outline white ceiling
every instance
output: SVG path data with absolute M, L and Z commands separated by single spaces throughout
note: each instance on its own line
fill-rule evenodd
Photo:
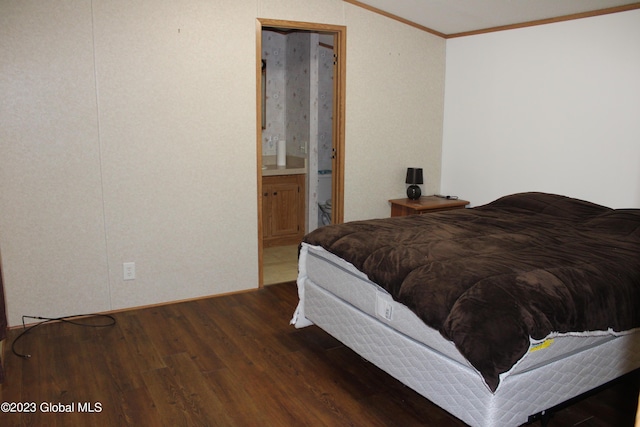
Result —
M 553 18 L 605 9 L 632 4 L 640 5 L 637 0 L 458 0 L 358 0 L 351 3 L 370 6 L 440 33 L 447 35 L 487 29 L 497 27 Z

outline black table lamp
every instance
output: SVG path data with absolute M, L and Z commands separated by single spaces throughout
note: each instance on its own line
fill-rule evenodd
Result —
M 410 185 L 407 189 L 407 197 L 412 200 L 416 200 L 420 198 L 421 194 L 421 190 L 418 184 L 423 184 L 423 172 L 422 168 L 408 168 L 407 170 L 406 179 L 405 183 Z

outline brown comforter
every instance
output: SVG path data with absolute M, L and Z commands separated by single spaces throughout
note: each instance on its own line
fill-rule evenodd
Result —
M 640 327 L 640 209 L 611 209 L 584 201 L 543 193 L 524 193 L 504 197 L 481 207 L 408 217 L 360 221 L 320 228 L 307 235 L 303 241 L 322 247 L 348 261 L 389 292 L 398 301 L 408 306 L 427 324 L 455 343 L 458 349 L 481 374 L 491 390 L 495 391 L 499 383 L 499 374 L 506 372 L 529 350 L 530 338 L 542 339 L 553 333 L 596 331 L 625 331 Z

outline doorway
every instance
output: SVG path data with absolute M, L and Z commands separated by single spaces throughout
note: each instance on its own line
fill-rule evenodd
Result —
M 257 99 L 256 105 L 257 137 L 258 226 L 259 256 L 259 287 L 264 286 L 264 260 L 263 229 L 264 225 L 263 194 L 263 161 L 275 153 L 275 147 L 282 139 L 292 137 L 284 143 L 294 145 L 286 148 L 287 152 L 300 156 L 304 155 L 306 168 L 305 232 L 327 223 L 343 223 L 344 205 L 344 157 L 345 77 L 346 28 L 342 26 L 264 19 L 257 19 L 256 55 Z M 319 102 L 330 103 L 329 130 L 318 132 L 318 126 L 322 126 L 321 120 L 310 120 L 307 138 L 294 135 L 285 136 L 286 130 L 272 129 L 266 121 L 266 109 L 270 108 L 266 102 L 266 90 L 269 73 L 269 62 L 273 61 L 272 68 L 278 65 L 279 49 L 270 49 L 269 53 L 273 56 L 265 60 L 263 45 L 263 36 L 268 34 L 293 35 L 307 38 L 315 50 L 313 56 L 317 62 L 319 56 L 323 57 L 323 67 L 331 66 L 332 99 L 328 100 L 318 93 L 318 85 L 310 89 L 311 96 Z M 319 67 L 310 65 L 305 72 L 310 73 L 317 72 Z M 325 194 L 329 192 L 329 199 L 323 194 L 318 197 L 320 186 Z M 324 147 L 328 152 L 322 153 Z

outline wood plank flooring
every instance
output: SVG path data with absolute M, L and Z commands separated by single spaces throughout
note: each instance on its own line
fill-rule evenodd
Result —
M 370 364 L 315 326 L 297 330 L 288 324 L 297 301 L 295 284 L 270 285 L 258 291 L 117 313 L 114 327 L 89 328 L 60 323 L 48 324 L 35 329 L 18 343 L 17 350 L 33 355 L 30 359 L 21 359 L 10 353 L 10 344 L 20 330 L 12 330 L 5 354 L 6 381 L 0 388 L 0 402 L 36 402 L 37 410 L 32 413 L 0 413 L 0 426 L 392 426 L 460 426 L 464 424 Z M 633 426 L 638 392 L 638 375 L 634 375 L 589 398 L 560 411 L 551 419 L 550 426 Z M 54 405 L 74 405 L 72 412 L 42 412 L 42 407 L 56 409 Z M 86 413 L 78 409 L 88 402 L 94 410 L 100 405 L 100 412 Z

